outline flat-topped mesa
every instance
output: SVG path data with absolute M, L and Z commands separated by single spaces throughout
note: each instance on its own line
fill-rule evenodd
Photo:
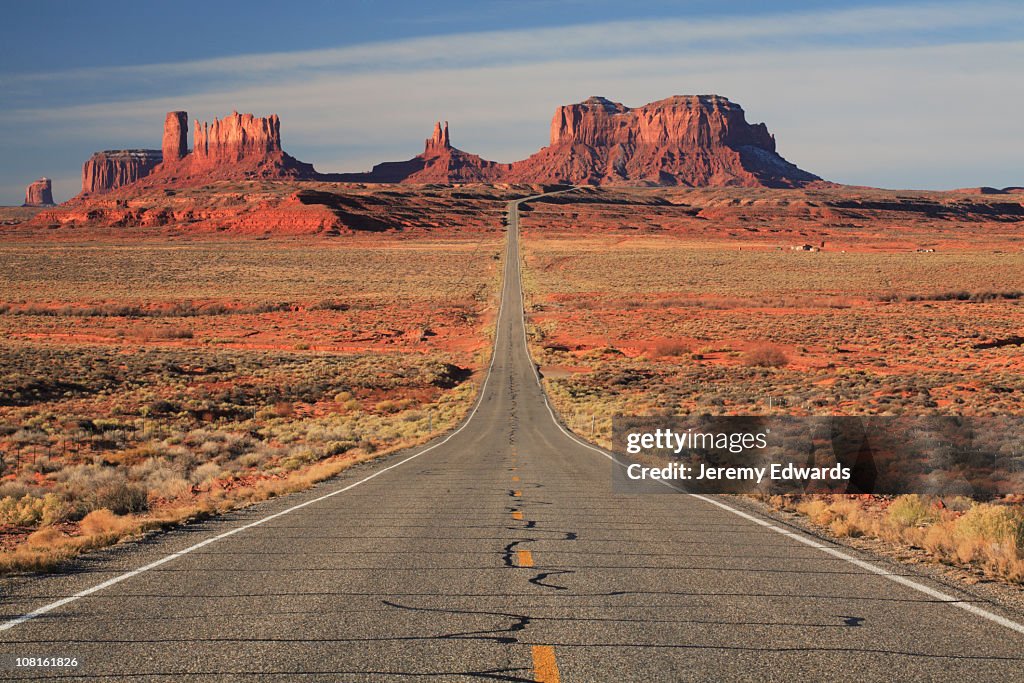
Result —
M 212 124 L 195 121 L 194 136 L 193 164 L 205 165 L 234 164 L 249 160 L 258 160 L 281 151 L 280 132 L 280 120 L 276 114 L 266 117 L 256 117 L 251 114 L 241 114 L 234 112 L 229 116 L 219 120 L 215 118 Z
M 764 124 L 748 124 L 741 106 L 717 95 L 675 96 L 636 108 L 630 108 L 602 97 L 592 97 L 580 103 L 558 107 L 551 123 L 551 145 L 526 160 L 514 163 L 513 181 L 554 181 L 591 184 L 618 183 L 678 184 L 693 186 L 800 186 L 819 179 L 788 162 L 776 153 L 775 140 Z
M 99 193 L 132 183 L 150 174 L 162 160 L 162 150 L 131 149 L 127 150 L 109 150 L 95 153 L 83 164 L 82 181 L 82 193 Z
M 188 146 L 188 114 L 184 111 L 167 112 L 165 120 L 162 143 L 163 163 L 168 164 L 181 160 L 189 153 Z
M 45 176 L 28 185 L 26 189 L 26 198 L 23 206 L 29 207 L 48 206 L 54 205 L 51 180 Z
M 551 128 L 551 145 L 578 143 L 594 146 L 608 146 L 618 144 L 649 145 L 688 145 L 698 147 L 752 145 L 774 152 L 776 143 L 764 124 L 747 124 L 742 107 L 725 98 L 715 95 L 699 96 L 675 96 L 632 109 L 600 97 L 592 97 L 580 103 L 558 107 L 553 118 Z
M 442 128 L 442 124 L 439 120 L 435 125 L 432 137 L 427 139 L 425 143 L 424 157 L 440 155 L 451 149 L 448 127 L 448 122 L 445 121 Z

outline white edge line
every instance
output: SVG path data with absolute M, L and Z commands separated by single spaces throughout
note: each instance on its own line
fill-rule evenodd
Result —
M 111 578 L 101 583 L 50 603 L 0 624 L 0 632 L 6 631 L 84 597 L 100 591 L 179 558 L 212 543 L 257 526 L 310 505 L 317 503 L 352 489 L 443 445 L 462 431 L 472 420 L 483 401 L 496 359 L 501 327 L 500 323 L 505 301 L 504 291 L 506 286 L 509 254 L 506 252 L 506 263 L 503 269 L 502 285 L 498 311 L 495 321 L 494 341 L 487 374 L 472 409 L 459 426 L 441 441 L 347 486 L 236 528 L 232 529 L 161 558 L 150 563 Z M 514 199 L 509 204 L 519 205 Z
M 935 589 L 916 581 L 855 557 L 832 546 L 821 543 L 812 538 L 781 527 L 765 519 L 749 514 L 721 501 L 701 494 L 687 493 L 689 495 L 734 514 L 740 517 L 863 569 L 894 582 L 915 590 L 935 599 L 989 620 L 1024 635 L 1024 625 L 1005 617 Z M 625 469 L 626 465 L 612 454 L 583 440 L 565 428 L 556 415 L 543 388 L 539 371 L 531 356 L 531 366 L 536 380 L 541 390 L 545 405 L 554 424 L 568 437 L 580 445 L 605 457 Z M 523 337 L 526 350 L 529 357 L 529 348 L 524 317 Z M 520 273 L 520 292 L 521 306 L 525 306 L 525 296 L 522 290 L 522 278 Z M 678 491 L 682 491 L 671 484 L 658 480 L 663 484 Z M 518 213 L 517 209 L 516 225 L 518 246 Z M 517 260 L 521 258 L 521 253 L 516 255 Z

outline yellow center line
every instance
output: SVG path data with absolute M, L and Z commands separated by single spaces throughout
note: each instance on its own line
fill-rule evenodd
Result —
M 532 646 L 533 667 L 534 673 L 534 681 L 540 683 L 559 683 L 560 677 L 553 646 Z
M 512 481 L 516 482 L 520 481 L 520 477 L 518 476 L 513 476 L 512 479 Z
M 522 511 L 517 510 L 512 512 L 512 518 L 515 520 L 523 520 L 523 515 Z
M 524 567 L 528 568 L 534 566 L 532 556 L 532 552 L 528 550 L 517 551 L 518 559 L 518 567 Z
M 518 490 L 514 490 L 516 491 L 513 491 L 513 496 L 516 497 L 521 497 L 522 493 L 522 492 Z

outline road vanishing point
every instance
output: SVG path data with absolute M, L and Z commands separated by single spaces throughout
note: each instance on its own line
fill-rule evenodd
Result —
M 741 507 L 727 497 L 613 493 L 613 456 L 574 437 L 560 425 L 546 399 L 526 344 L 519 249 L 519 204 L 532 198 L 510 202 L 503 288 L 490 369 L 472 412 L 456 430 L 424 446 L 361 465 L 311 489 L 82 557 L 63 573 L 12 580 L 2 596 L 0 680 L 53 678 L 89 681 L 365 681 L 482 680 L 508 681 L 1024 681 L 1024 630 L 1020 616 L 896 565 L 814 537 Z M 18 668 L 15 657 L 74 657 L 76 668 Z

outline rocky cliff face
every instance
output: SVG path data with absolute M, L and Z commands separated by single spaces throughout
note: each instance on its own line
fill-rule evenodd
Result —
M 742 108 L 723 97 L 709 96 L 675 96 L 634 109 L 600 97 L 592 97 L 580 103 L 558 107 L 552 120 L 550 145 L 528 159 L 515 163 L 508 180 L 520 182 L 567 182 L 577 184 L 637 183 L 700 186 L 799 186 L 819 179 L 786 161 L 775 152 L 775 139 L 763 124 L 747 124 Z
M 83 165 L 82 180 L 82 193 L 101 193 L 136 181 L 149 175 L 162 160 L 162 152 L 158 150 L 133 149 L 131 150 L 110 150 L 96 153 Z
M 52 194 L 52 184 L 49 178 L 44 177 L 35 181 L 27 186 L 24 206 L 50 206 L 54 205 Z
M 188 116 L 186 111 L 174 111 L 166 114 L 162 143 L 163 162 L 168 164 L 176 162 L 184 158 L 188 153 Z
M 281 151 L 280 134 L 280 120 L 276 114 L 268 117 L 256 117 L 251 114 L 240 114 L 234 111 L 231 115 L 221 120 L 215 118 L 212 124 L 195 121 L 192 161 L 194 166 L 211 166 L 241 163 L 247 161 L 258 161 Z

